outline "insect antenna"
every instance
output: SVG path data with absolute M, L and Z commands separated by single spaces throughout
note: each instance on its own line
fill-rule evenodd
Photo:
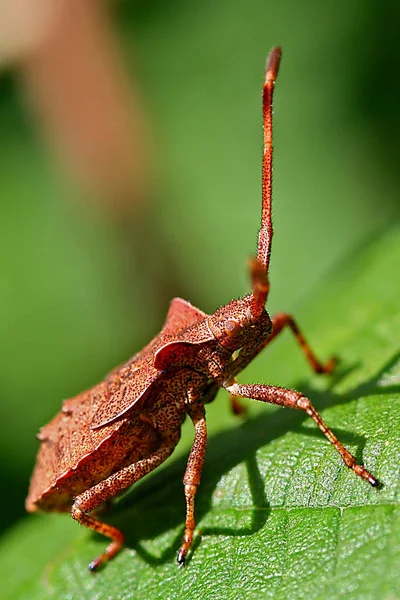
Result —
M 250 272 L 253 290 L 252 313 L 255 317 L 260 314 L 265 305 L 269 290 L 269 280 L 268 275 L 273 232 L 272 219 L 272 160 L 273 156 L 272 133 L 273 93 L 282 53 L 280 47 L 274 47 L 269 54 L 267 59 L 265 80 L 263 88 L 263 157 L 262 180 L 262 204 L 261 227 L 259 231 L 257 257 L 250 261 Z

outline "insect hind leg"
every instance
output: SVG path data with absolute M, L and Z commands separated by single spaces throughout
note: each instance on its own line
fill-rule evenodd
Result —
M 71 516 L 81 524 L 113 540 L 107 547 L 104 553 L 100 554 L 96 559 L 90 562 L 89 567 L 89 571 L 96 571 L 102 564 L 115 556 L 123 546 L 124 542 L 124 536 L 120 530 L 108 524 L 102 522 L 86 513 L 74 503 L 71 509 Z
M 179 438 L 179 431 L 177 436 L 166 436 L 163 442 L 157 451 L 145 458 L 137 461 L 115 473 L 106 479 L 77 496 L 71 510 L 71 516 L 81 524 L 113 540 L 104 552 L 89 564 L 89 570 L 95 571 L 105 562 L 114 557 L 124 544 L 124 536 L 119 529 L 103 522 L 88 513 L 92 512 L 97 507 L 127 488 L 160 465 L 172 452 Z

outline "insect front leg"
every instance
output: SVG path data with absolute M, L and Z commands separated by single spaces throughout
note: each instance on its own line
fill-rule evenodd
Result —
M 178 439 L 166 438 L 158 450 L 151 455 L 128 466 L 115 473 L 103 481 L 77 496 L 71 509 L 71 516 L 85 526 L 98 532 L 112 540 L 104 552 L 89 564 L 89 569 L 94 572 L 100 565 L 109 560 L 120 550 L 124 542 L 124 536 L 120 530 L 99 520 L 88 514 L 101 504 L 127 488 L 160 465 L 172 452 L 179 438 L 178 432 Z
M 289 327 L 295 336 L 298 343 L 305 356 L 313 370 L 317 373 L 331 373 L 336 366 L 337 360 L 333 357 L 329 359 L 326 363 L 321 363 L 317 358 L 292 316 L 286 313 L 278 313 L 272 317 L 273 330 L 266 343 L 268 343 L 274 339 L 285 327 Z
M 285 327 L 289 327 L 294 334 L 307 360 L 314 371 L 319 374 L 328 374 L 333 371 L 337 363 L 337 359 L 333 356 L 325 363 L 319 361 L 297 324 L 293 317 L 286 313 L 278 313 L 271 318 L 273 328 L 269 337 L 260 344 L 257 344 L 252 347 L 242 350 L 233 365 L 231 372 L 233 378 L 248 365 L 262 350 L 280 334 Z
M 177 562 L 184 566 L 186 557 L 192 543 L 195 526 L 194 509 L 194 502 L 201 475 L 205 455 L 207 440 L 207 432 L 204 407 L 200 406 L 188 413 L 191 418 L 195 427 L 195 438 L 190 453 L 185 474 L 183 481 L 186 501 L 186 513 L 185 530 L 183 538 L 183 542 L 178 553 Z
M 269 337 L 260 344 L 256 345 L 241 352 L 235 361 L 231 372 L 232 378 L 246 367 L 264 348 L 280 334 L 285 327 L 289 327 L 294 334 L 307 360 L 314 371 L 319 374 L 328 374 L 333 371 L 337 363 L 335 356 L 331 358 L 325 363 L 320 362 L 302 333 L 293 317 L 286 313 L 278 313 L 271 318 L 273 328 Z M 232 411 L 236 414 L 244 413 L 246 409 L 239 402 L 235 395 L 230 392 Z
M 377 487 L 379 483 L 376 478 L 372 475 L 361 465 L 357 464 L 355 457 L 345 448 L 325 423 L 308 398 L 296 391 L 274 386 L 260 385 L 240 385 L 235 383 L 226 387 L 227 390 L 234 395 L 291 408 L 294 408 L 305 411 L 313 420 L 328 439 L 335 447 L 341 456 L 346 466 L 353 470 L 358 476 L 369 482 L 372 486 Z

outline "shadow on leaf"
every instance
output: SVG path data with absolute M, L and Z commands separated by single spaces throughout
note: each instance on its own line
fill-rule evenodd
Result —
M 265 483 L 258 466 L 256 454 L 260 448 L 289 432 L 309 435 L 322 439 L 320 429 L 304 427 L 304 422 L 310 419 L 301 411 L 283 411 L 279 409 L 250 418 L 235 429 L 221 432 L 209 440 L 201 484 L 196 495 L 196 520 L 200 531 L 195 538 L 189 559 L 201 541 L 201 535 L 251 536 L 265 525 L 271 510 L 265 491 Z M 180 545 L 184 529 L 185 507 L 182 480 L 186 465 L 186 458 L 181 458 L 172 462 L 169 466 L 138 483 L 115 504 L 108 520 L 121 529 L 126 534 L 126 545 L 137 553 L 147 564 L 158 565 L 173 560 Z M 222 477 L 241 463 L 245 463 L 251 497 L 251 520 L 248 527 L 202 526 L 202 522 L 211 509 L 213 494 Z M 345 404 L 361 397 L 390 392 L 400 393 L 400 385 L 382 385 L 382 377 L 393 369 L 400 357 L 399 352 L 372 377 L 346 394 L 338 395 L 331 390 L 346 375 L 357 367 L 341 369 L 327 391 L 317 391 L 304 382 L 296 387 L 310 398 L 319 409 Z M 357 445 L 356 458 L 362 462 L 362 455 L 365 444 L 365 436 L 333 428 L 341 441 L 348 445 Z M 171 535 L 166 547 L 157 557 L 143 546 L 143 541 L 155 539 L 171 530 Z M 178 533 L 172 531 L 180 528 Z

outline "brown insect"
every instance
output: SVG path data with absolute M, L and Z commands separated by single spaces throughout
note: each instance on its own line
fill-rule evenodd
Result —
M 344 447 L 324 422 L 309 400 L 298 391 L 267 385 L 240 385 L 235 378 L 286 326 L 291 329 L 313 370 L 318 373 L 331 373 L 335 365 L 333 358 L 324 364 L 317 359 L 292 317 L 284 312 L 270 318 L 265 309 L 269 288 L 268 274 L 273 230 L 271 216 L 272 192 L 272 98 L 281 56 L 281 48 L 275 47 L 268 57 L 263 94 L 264 144 L 262 187 L 262 215 L 257 257 L 250 260 L 251 293 L 222 307 L 210 316 L 180 298 L 173 299 L 162 332 L 125 364 L 111 372 L 102 383 L 63 403 L 62 411 L 37 434 L 41 444 L 26 503 L 29 512 L 40 510 L 70 512 L 73 518 L 87 527 L 103 534 L 112 540 L 105 552 L 90 563 L 89 568 L 94 570 L 117 553 L 125 541 L 120 530 L 99 520 L 93 513 L 99 506 L 130 486 L 162 463 L 172 452 L 179 441 L 182 423 L 188 414 L 194 424 L 195 436 L 183 481 L 186 500 L 186 520 L 183 541 L 178 554 L 178 562 L 183 565 L 192 542 L 195 527 L 194 510 L 195 495 L 199 484 L 206 448 L 207 434 L 204 405 L 212 401 L 221 387 L 230 392 L 233 412 L 238 413 L 243 410 L 237 398 L 242 397 L 302 410 L 309 415 L 337 450 L 347 466 L 373 486 L 379 486 L 378 481 Z

